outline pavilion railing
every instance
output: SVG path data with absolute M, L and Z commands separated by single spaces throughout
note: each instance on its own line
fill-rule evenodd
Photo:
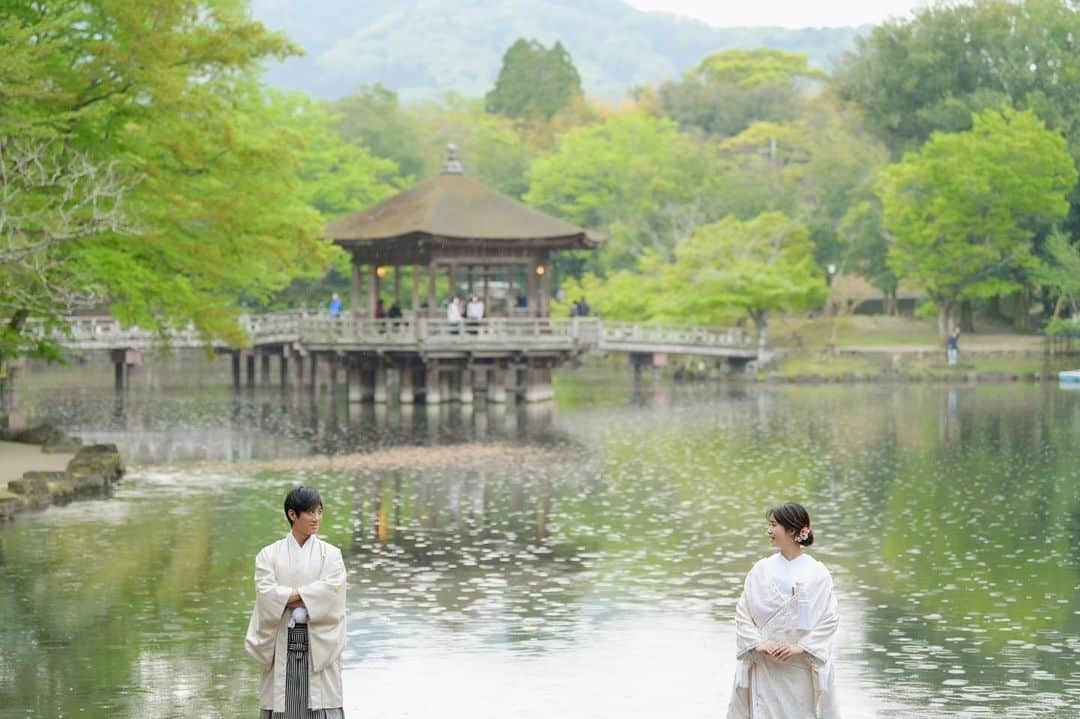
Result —
M 348 313 L 332 318 L 324 311 L 290 310 L 242 317 L 240 323 L 256 346 L 294 342 L 305 344 L 369 344 L 373 346 L 492 346 L 500 344 L 551 344 L 586 349 L 646 351 L 653 346 L 658 351 L 676 351 L 680 348 L 722 349 L 754 347 L 754 341 L 742 330 L 643 324 L 605 321 L 592 317 L 562 318 L 499 317 L 451 322 L 443 318 L 420 317 L 382 318 L 358 318 Z M 70 317 L 70 335 L 54 338 L 63 346 L 88 349 L 107 347 L 147 347 L 164 343 L 174 346 L 202 346 L 205 339 L 192 327 L 156 333 L 133 327 L 126 328 L 110 317 Z

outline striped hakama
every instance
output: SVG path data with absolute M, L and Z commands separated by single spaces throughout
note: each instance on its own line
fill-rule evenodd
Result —
M 309 709 L 309 661 L 308 632 L 306 624 L 298 624 L 288 630 L 288 643 L 285 694 L 285 713 L 275 712 L 269 709 L 261 709 L 259 719 L 344 719 L 343 708 L 331 708 Z

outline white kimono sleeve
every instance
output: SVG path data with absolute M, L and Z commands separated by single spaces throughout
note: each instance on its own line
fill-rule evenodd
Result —
M 256 598 L 245 640 L 245 648 L 248 654 L 258 662 L 265 671 L 273 665 L 277 632 L 292 589 L 278 584 L 274 570 L 273 544 L 259 552 L 255 562 L 255 578 Z
M 754 621 L 750 612 L 745 591 L 737 601 L 735 615 L 736 637 L 736 659 L 744 659 L 747 653 L 754 650 L 767 639 Z
M 308 613 L 309 645 L 312 671 L 319 672 L 339 657 L 345 646 L 346 572 L 340 549 L 330 546 L 319 579 L 303 586 L 298 590 Z
M 814 621 L 812 627 L 797 643 L 807 654 L 815 665 L 830 662 L 833 640 L 839 624 L 838 605 L 834 592 L 831 577 L 826 573 L 823 579 L 818 584 L 817 591 L 811 600 L 811 610 Z

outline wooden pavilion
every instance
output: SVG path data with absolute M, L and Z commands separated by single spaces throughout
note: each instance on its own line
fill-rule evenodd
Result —
M 466 176 L 453 145 L 442 172 L 368 209 L 330 222 L 325 233 L 352 257 L 351 307 L 347 317 L 335 323 L 326 343 L 306 342 L 308 351 L 334 361 L 343 357 L 349 373 L 349 400 L 386 401 L 392 395 L 409 404 L 419 395 L 430 405 L 449 400 L 472 402 L 474 382 L 485 390 L 488 401 L 503 402 L 509 389 L 529 400 L 551 399 L 551 371 L 573 353 L 573 342 L 549 318 L 552 253 L 562 250 L 596 249 L 603 237 L 527 206 Z M 463 300 L 472 294 L 483 302 L 484 318 L 457 326 L 447 321 L 447 301 L 454 295 Z M 410 289 L 408 299 L 402 297 L 403 275 L 407 271 Z M 390 283 L 389 303 L 383 296 Z
M 445 317 L 445 298 L 437 295 L 438 276 L 445 272 L 452 294 L 476 294 L 484 303 L 487 316 L 513 316 L 548 317 L 551 291 L 550 255 L 558 250 L 596 249 L 603 239 L 598 235 L 541 212 L 485 186 L 465 175 L 454 146 L 450 146 L 449 157 L 440 174 L 368 209 L 333 221 L 326 228 L 327 235 L 352 255 L 352 311 L 355 317 L 374 317 L 387 275 L 392 283 L 392 301 L 413 316 Z M 411 273 L 411 296 L 406 304 L 401 296 L 401 274 L 404 267 Z M 425 276 L 427 289 L 421 300 Z

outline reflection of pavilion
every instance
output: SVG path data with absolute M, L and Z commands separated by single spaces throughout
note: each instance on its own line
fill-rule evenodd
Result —
M 552 254 L 558 251 L 597 248 L 601 237 L 525 205 L 466 177 L 453 149 L 442 173 L 364 211 L 330 222 L 326 234 L 352 255 L 352 304 L 350 313 L 333 320 L 327 317 L 285 318 L 278 333 L 265 320 L 255 334 L 256 351 L 267 355 L 280 353 L 284 362 L 294 361 L 299 379 L 304 361 L 328 363 L 333 377 L 342 361 L 349 377 L 349 400 L 385 402 L 394 395 L 405 405 L 422 396 L 427 405 L 448 401 L 472 402 L 474 385 L 483 386 L 488 401 L 503 402 L 508 388 L 521 391 L 526 400 L 551 399 L 551 370 L 581 350 L 576 335 L 563 324 L 549 319 Z M 483 303 L 483 319 L 450 322 L 445 307 L 452 296 L 463 302 L 473 294 Z M 392 285 L 388 298 L 384 290 L 385 283 Z
M 578 547 L 551 544 L 547 526 L 553 510 L 553 490 L 550 477 L 509 476 L 512 470 L 479 469 L 416 472 L 396 470 L 362 473 L 356 479 L 352 519 L 354 544 L 348 554 L 363 564 L 369 603 L 385 601 L 393 605 L 407 599 L 410 605 L 460 611 L 494 600 L 510 615 L 546 617 L 557 625 L 552 606 L 567 612 L 580 600 L 576 584 L 557 580 L 583 569 Z

